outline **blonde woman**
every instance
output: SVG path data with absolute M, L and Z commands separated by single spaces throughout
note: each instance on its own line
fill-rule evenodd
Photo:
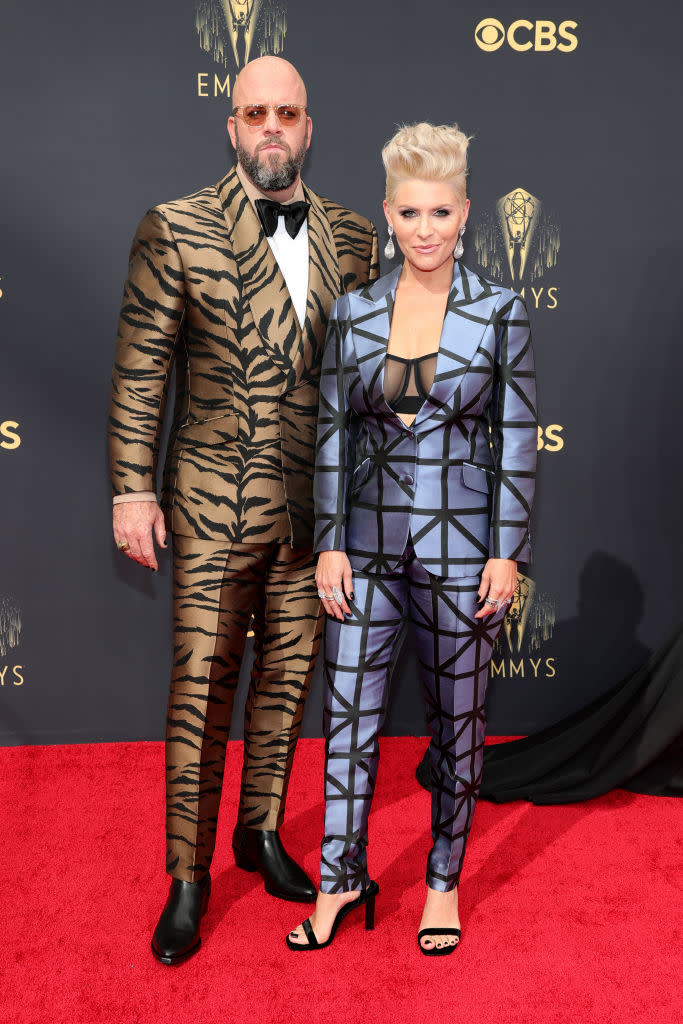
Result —
M 431 828 L 433 843 L 427 862 L 425 906 L 418 932 L 418 948 L 426 955 L 450 955 L 459 943 L 458 885 L 480 782 L 485 729 L 484 703 L 491 650 L 517 582 L 517 563 L 529 558 L 529 517 L 533 498 L 537 439 L 534 371 L 527 314 L 520 296 L 475 274 L 459 263 L 470 204 L 466 192 L 468 138 L 456 127 L 422 123 L 402 128 L 383 148 L 390 257 L 394 237 L 404 256 L 402 265 L 373 284 L 337 299 L 329 324 L 322 373 L 315 475 L 317 582 L 326 613 L 325 671 L 326 803 L 320 890 L 313 915 L 286 938 L 290 949 L 309 950 L 329 945 L 341 920 L 356 908 L 365 907 L 367 928 L 373 926 L 377 885 L 369 879 L 366 860 L 367 824 L 378 764 L 378 736 L 385 715 L 392 650 L 406 615 L 411 625 L 420 665 L 429 728 L 432 787 Z

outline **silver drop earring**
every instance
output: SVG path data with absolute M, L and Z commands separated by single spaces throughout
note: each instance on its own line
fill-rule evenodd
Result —
M 389 223 L 388 229 L 388 233 L 389 237 L 384 250 L 384 254 L 387 259 L 393 259 L 395 255 L 395 248 L 392 236 L 393 236 L 394 232 L 393 226 Z
M 457 260 L 461 258 L 464 252 L 464 247 L 462 237 L 465 231 L 465 225 L 462 225 L 459 231 L 458 241 L 457 242 L 453 252 L 454 258 Z

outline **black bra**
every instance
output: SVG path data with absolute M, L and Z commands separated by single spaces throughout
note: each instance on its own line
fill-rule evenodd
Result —
M 386 357 L 384 381 L 384 392 L 386 400 L 396 413 L 409 414 L 417 414 L 428 396 L 434 381 L 438 351 L 427 355 L 409 359 L 389 354 Z

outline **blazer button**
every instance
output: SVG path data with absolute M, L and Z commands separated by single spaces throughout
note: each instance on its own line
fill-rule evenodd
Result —
M 408 485 L 413 485 L 414 481 L 414 477 L 409 474 L 405 474 L 402 481 Z

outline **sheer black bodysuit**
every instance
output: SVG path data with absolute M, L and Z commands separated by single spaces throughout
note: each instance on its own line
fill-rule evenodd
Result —
M 433 384 L 438 353 L 433 353 L 410 359 L 388 354 L 386 358 L 384 381 L 384 391 L 386 400 L 395 412 L 403 417 L 414 417 L 419 411 L 428 396 Z

